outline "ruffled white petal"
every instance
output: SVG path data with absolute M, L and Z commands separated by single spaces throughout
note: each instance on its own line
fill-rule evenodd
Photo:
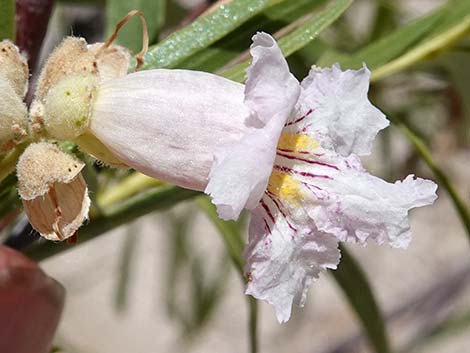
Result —
M 369 240 L 373 240 L 380 244 L 387 242 L 394 247 L 401 248 L 406 248 L 411 240 L 411 233 L 408 215 L 410 209 L 432 204 L 436 198 L 437 185 L 431 181 L 409 175 L 405 180 L 390 183 L 351 166 L 360 162 L 352 160 L 358 157 L 352 156 L 340 163 L 341 170 L 330 180 L 325 180 L 317 184 L 329 192 L 331 196 L 330 201 L 314 209 L 310 213 L 315 223 L 320 230 L 333 234 L 340 240 L 365 245 Z
M 292 104 L 296 102 L 300 93 L 300 88 L 297 79 L 290 73 L 288 65 L 279 47 L 273 37 L 266 33 L 261 32 L 252 37 L 253 42 L 250 48 L 250 52 L 253 58 L 251 66 L 248 70 L 245 88 L 245 103 L 251 108 L 254 113 L 252 116 L 253 122 L 256 126 L 256 119 L 261 126 L 265 124 L 270 120 L 275 120 L 284 123 L 287 117 L 289 117 L 293 108 Z
M 212 201 L 217 207 L 219 216 L 224 219 L 237 219 L 243 208 L 253 209 L 262 196 L 267 184 L 273 166 L 276 145 L 283 127 L 294 108 L 300 92 L 299 84 L 289 71 L 287 64 L 278 46 L 272 37 L 264 33 L 259 33 L 253 37 L 253 44 L 250 49 L 254 60 L 248 72 L 248 78 L 245 90 L 245 104 L 252 109 L 250 117 L 246 122 L 247 126 L 251 126 L 251 130 L 237 142 L 224 144 L 217 150 L 213 166 L 210 175 L 210 181 L 204 191 L 212 197 Z
M 359 70 L 350 70 L 342 71 L 337 64 L 332 67 L 323 69 L 312 68 L 308 76 L 303 80 L 301 96 L 299 100 L 300 112 L 297 116 L 308 115 L 297 124 L 298 128 L 303 129 L 318 140 L 323 147 L 335 151 L 343 156 L 353 153 L 360 155 L 370 154 L 373 141 L 378 132 L 390 124 L 383 114 L 369 102 L 367 95 L 369 86 L 370 72 L 366 67 Z
M 387 242 L 393 246 L 403 248 L 407 246 L 411 236 L 408 218 L 408 211 L 413 208 L 432 204 L 436 198 L 437 185 L 431 181 L 409 176 L 402 182 L 390 183 L 369 174 L 364 170 L 358 157 L 354 155 L 345 158 L 333 152 L 324 151 L 320 156 L 312 157 L 295 157 L 285 158 L 281 153 L 276 160 L 276 165 L 284 170 L 288 174 L 297 179 L 303 186 L 308 188 L 312 193 L 304 197 L 306 203 L 313 197 L 317 201 L 310 201 L 311 206 L 307 209 L 312 221 L 319 230 L 334 235 L 341 241 L 346 241 L 365 245 L 371 239 L 381 244 Z
M 289 320 L 293 304 L 303 306 L 305 302 L 308 288 L 312 281 L 318 278 L 321 271 L 328 268 L 335 269 L 340 259 L 337 239 L 311 228 L 299 228 L 280 211 L 270 199 L 265 197 L 260 205 L 252 213 L 249 234 L 249 243 L 245 251 L 246 266 L 245 270 L 249 279 L 246 293 L 258 299 L 266 301 L 274 306 L 278 320 L 282 323 Z
M 244 102 L 243 85 L 208 73 L 185 70 L 151 70 L 130 74 L 120 79 L 108 80 L 101 85 L 97 94 L 89 130 L 124 163 L 147 175 L 185 187 L 204 191 L 216 149 L 220 145 L 236 141 L 246 134 L 245 121 L 250 113 Z

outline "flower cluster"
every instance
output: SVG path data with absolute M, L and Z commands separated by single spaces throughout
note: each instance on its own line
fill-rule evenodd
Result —
M 301 83 L 290 73 L 287 63 L 274 39 L 264 32 L 254 36 L 251 48 L 252 61 L 245 86 L 205 72 L 164 69 L 127 73 L 129 58 L 126 50 L 117 46 L 87 45 L 82 39 L 69 38 L 52 54 L 43 72 L 31 111 L 31 128 L 41 138 L 74 141 L 84 150 L 109 165 L 130 167 L 150 176 L 187 188 L 203 191 L 211 197 L 222 219 L 237 219 L 244 208 L 251 212 L 248 243 L 245 251 L 247 283 L 246 293 L 274 305 L 279 322 L 288 321 L 293 304 L 304 305 L 308 286 L 325 269 L 335 269 L 340 259 L 338 242 L 350 242 L 364 245 L 369 241 L 388 243 L 395 247 L 406 247 L 410 240 L 410 226 L 407 218 L 409 209 L 430 204 L 435 200 L 437 187 L 433 182 L 409 176 L 404 180 L 391 184 L 366 173 L 358 156 L 369 154 L 376 134 L 388 125 L 387 119 L 367 98 L 370 74 L 367 68 L 342 71 L 338 66 L 322 69 L 314 67 Z M 59 239 L 70 236 L 84 218 L 89 204 L 83 180 L 78 177 L 81 166 L 68 158 L 58 168 L 71 171 L 61 174 L 58 170 L 44 185 L 68 184 L 68 190 L 79 190 L 69 220 L 37 230 L 51 238 L 57 228 L 61 231 Z M 53 201 L 52 188 L 42 187 L 40 195 Z M 55 210 L 67 207 L 55 201 Z M 23 179 L 35 173 L 24 173 Z

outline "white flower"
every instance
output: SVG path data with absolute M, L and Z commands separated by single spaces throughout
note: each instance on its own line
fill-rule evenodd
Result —
M 405 247 L 411 238 L 407 215 L 409 209 L 429 204 L 435 200 L 436 185 L 430 181 L 408 177 L 402 182 L 391 184 L 368 174 L 357 156 L 369 154 L 375 135 L 389 124 L 383 114 L 367 100 L 370 72 L 366 69 L 341 71 L 337 65 L 327 69 L 314 68 L 300 84 L 289 71 L 287 63 L 273 38 L 264 32 L 253 36 L 251 51 L 253 59 L 245 86 L 208 73 L 183 70 L 153 70 L 135 73 L 96 84 L 92 95 L 90 112 L 85 125 L 86 133 L 95 137 L 125 164 L 151 176 L 188 188 L 204 191 L 211 196 L 220 216 L 225 219 L 236 219 L 244 208 L 252 211 L 248 245 L 245 252 L 248 282 L 247 293 L 274 305 L 279 321 L 284 322 L 290 318 L 292 303 L 304 305 L 307 288 L 323 269 L 336 268 L 340 257 L 337 245 L 340 240 L 364 244 L 371 239 L 379 243 L 387 242 L 396 247 Z M 70 78 L 69 86 L 78 83 L 77 79 Z

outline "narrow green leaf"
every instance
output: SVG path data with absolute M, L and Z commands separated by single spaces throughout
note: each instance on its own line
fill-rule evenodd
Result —
M 470 210 L 455 188 L 453 184 L 447 175 L 434 160 L 430 151 L 423 140 L 419 137 L 401 121 L 394 121 L 395 124 L 406 138 L 413 146 L 418 154 L 431 170 L 441 186 L 447 191 L 466 231 L 469 242 L 470 240 Z
M 11 174 L 12 174 L 16 167 L 17 162 L 19 158 L 29 143 L 28 141 L 17 146 L 2 157 L 0 157 L 0 182 L 7 178 Z
M 458 23 L 448 29 L 441 34 L 433 38 L 423 42 L 422 44 L 417 46 L 400 57 L 375 70 L 372 76 L 372 80 L 377 80 L 388 76 L 403 70 L 415 64 L 435 52 L 445 47 L 449 46 L 469 31 L 470 27 L 470 13 Z
M 435 26 L 431 32 L 428 38 L 432 38 L 439 35 L 448 30 L 452 27 L 459 24 L 462 20 L 470 14 L 470 1 L 466 0 L 451 0 L 442 8 L 445 9 L 445 14 L 442 22 Z
M 166 39 L 159 44 L 151 48 L 147 54 L 145 61 L 144 69 L 160 68 L 164 67 L 169 68 L 173 68 L 190 56 L 202 49 L 206 48 L 264 10 L 280 2 L 282 0 L 232 0 L 218 7 L 210 13 L 201 16 L 195 21 L 186 27 L 172 34 Z
M 380 310 L 366 276 L 360 266 L 343 245 L 341 248 L 341 262 L 337 270 L 332 272 L 333 276 L 345 295 L 353 309 L 362 323 L 368 337 L 371 345 L 377 353 L 388 353 L 391 351 L 386 333 L 385 323 L 382 317 Z
M 146 19 L 149 33 L 150 44 L 156 39 L 159 31 L 163 25 L 165 16 L 166 0 L 106 0 L 106 36 L 110 36 L 114 32 L 116 24 L 131 10 L 141 10 Z M 133 17 L 120 33 L 117 39 L 118 43 L 126 47 L 135 53 L 139 51 L 142 46 L 142 26 L 138 17 Z
M 444 339 L 450 339 L 452 336 L 461 334 L 470 331 L 470 311 L 466 311 L 457 313 L 445 320 L 428 332 L 422 333 L 417 337 L 401 351 L 402 353 L 415 352 L 417 351 L 426 352 L 425 348 Z
M 364 63 L 373 70 L 372 80 L 377 80 L 406 69 L 436 52 L 450 45 L 470 31 L 470 2 L 466 0 L 454 0 L 433 12 L 397 30 L 391 34 L 373 43 L 351 56 L 330 52 L 324 54 L 317 64 L 321 66 L 329 66 L 337 61 L 345 68 L 358 68 Z
M 287 57 L 305 46 L 312 41 L 326 28 L 330 25 L 351 5 L 353 0 L 333 0 L 322 10 L 308 15 L 298 20 L 299 25 L 291 32 L 278 40 L 279 45 L 285 56 Z M 227 70 L 222 73 L 224 76 L 233 80 L 241 82 L 245 79 L 245 73 L 250 63 L 249 58 L 241 63 Z
M 446 12 L 447 8 L 441 8 L 433 13 L 423 17 L 407 25 L 400 28 L 389 35 L 374 42 L 358 52 L 351 57 L 347 56 L 341 57 L 336 53 L 325 53 L 320 59 L 317 64 L 320 66 L 330 66 L 337 62 L 341 64 L 341 66 L 349 68 L 359 68 L 365 62 L 370 69 L 374 69 L 384 64 L 400 55 L 413 45 L 423 38 L 425 35 L 429 34 L 439 21 L 442 21 Z
M 133 270 L 133 265 L 136 253 L 136 247 L 140 237 L 135 236 L 137 229 L 136 224 L 130 224 L 126 232 L 119 263 L 118 280 L 115 292 L 114 304 L 116 312 L 122 312 L 127 308 L 128 300 L 129 285 Z
M 15 18 L 16 8 L 16 4 L 15 0 L 0 0 L 0 40 L 7 39 L 14 41 L 16 37 L 16 25 Z
M 214 72 L 245 51 L 248 45 L 251 41 L 251 37 L 258 31 L 263 31 L 269 33 L 274 33 L 283 27 L 296 20 L 300 17 L 311 12 L 326 1 L 324 0 L 299 0 L 295 1 L 285 0 L 280 3 L 252 18 L 237 29 L 209 47 L 198 52 L 181 63 L 177 66 L 183 68 Z
M 8 214 L 13 211 L 21 207 L 21 202 L 18 195 L 15 185 L 16 185 L 16 176 L 11 175 L 0 183 L 0 219 L 1 219 Z
M 237 270 L 243 279 L 243 266 L 244 262 L 242 256 L 244 244 L 237 222 L 231 221 L 225 221 L 219 218 L 215 207 L 207 197 L 199 197 L 197 200 L 199 206 L 205 213 L 219 231 L 222 236 L 228 252 L 232 261 L 235 265 Z
M 236 222 L 230 221 L 225 221 L 219 218 L 217 214 L 216 208 L 211 202 L 208 197 L 203 196 L 197 199 L 198 204 L 219 231 L 219 232 L 223 239 L 227 251 L 239 274 L 244 284 L 245 283 L 245 279 L 243 275 L 243 269 L 244 261 L 242 256 L 244 245 L 241 235 L 240 225 Z M 258 353 L 258 315 L 257 300 L 248 295 L 247 300 L 249 315 L 249 323 L 248 327 L 249 333 L 250 353 Z

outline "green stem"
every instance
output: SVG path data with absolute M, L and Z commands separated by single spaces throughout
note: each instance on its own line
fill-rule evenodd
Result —
M 257 301 L 253 296 L 248 296 L 249 316 L 249 327 L 250 349 L 250 353 L 257 353 L 258 351 L 258 310 Z
M 125 178 L 115 186 L 111 187 L 103 193 L 98 196 L 97 201 L 101 208 L 105 208 L 124 200 L 127 198 L 152 187 L 155 187 L 163 185 L 162 181 L 149 177 L 137 172 L 130 175 Z
M 6 155 L 0 162 L 0 182 L 4 180 L 7 177 L 15 170 L 18 159 L 25 149 L 27 145 L 27 143 L 23 143 L 15 148 Z
M 436 163 L 433 159 L 431 153 L 422 139 L 421 139 L 405 125 L 401 122 L 395 122 L 395 124 L 413 145 L 415 149 L 431 170 L 441 185 L 445 188 L 452 200 L 455 208 L 466 230 L 470 242 L 470 214 L 468 208 L 457 192 L 451 181 L 441 168 Z
M 223 220 L 218 217 L 215 207 L 207 197 L 201 197 L 197 199 L 198 205 L 206 214 L 219 231 L 230 257 L 243 281 L 245 281 L 243 273 L 244 260 L 243 260 L 242 256 L 244 244 L 240 234 L 240 231 L 236 222 Z

